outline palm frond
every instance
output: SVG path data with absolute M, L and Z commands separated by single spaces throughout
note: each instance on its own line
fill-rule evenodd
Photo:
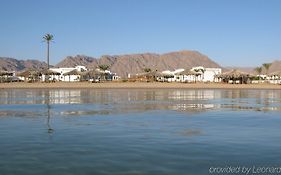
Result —
M 43 36 L 43 40 L 46 42 L 49 42 L 53 40 L 54 36 L 50 34 L 47 34 Z

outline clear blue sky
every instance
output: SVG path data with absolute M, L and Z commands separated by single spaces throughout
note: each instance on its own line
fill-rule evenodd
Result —
M 103 55 L 150 52 L 161 53 L 180 50 L 196 50 L 206 55 L 223 66 L 255 66 L 277 59 L 281 60 L 281 0 L 47 0 L 0 0 L 0 7 L 0 56 L 13 57 L 19 59 L 34 59 L 45 60 L 46 54 L 46 45 L 42 41 L 42 37 L 46 32 L 54 35 L 55 42 L 51 45 L 51 63 L 55 64 L 67 56 L 80 54 L 97 57 Z

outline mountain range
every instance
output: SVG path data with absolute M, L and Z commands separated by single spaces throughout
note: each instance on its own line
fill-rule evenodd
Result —
M 36 60 L 19 60 L 12 58 L 4 57 L 0 57 L 0 70 L 9 71 L 22 71 L 28 69 L 37 69 L 39 70 L 47 67 L 47 64 L 44 62 L 43 62 Z
M 272 62 L 270 67 L 268 71 L 268 73 L 276 72 L 277 71 L 281 71 L 281 62 L 280 60 L 276 60 Z M 233 69 L 237 69 L 241 71 L 253 74 L 257 74 L 256 70 L 255 72 L 255 67 L 225 67 L 225 68 L 230 70 Z M 263 67 L 262 72 L 262 74 L 266 74 L 266 71 Z
M 109 65 L 109 69 L 113 72 L 122 77 L 127 77 L 128 74 L 134 74 L 138 73 L 143 72 L 145 68 L 149 68 L 153 70 L 163 71 L 166 70 L 174 70 L 180 68 L 188 69 L 195 66 L 201 66 L 213 68 L 223 68 L 223 70 L 227 70 L 227 68 L 224 68 L 206 56 L 197 51 L 182 50 L 184 51 L 179 51 L 162 54 L 149 53 L 137 54 L 115 55 L 105 55 L 98 58 L 91 57 L 83 55 L 72 56 L 68 56 L 53 67 L 74 67 L 78 65 L 86 66 L 87 68 L 92 69 L 97 67 L 102 64 Z M 28 69 L 43 69 L 47 67 L 47 63 L 36 60 L 19 60 L 12 58 L 0 57 L 0 70 L 15 71 L 22 71 Z M 273 72 L 279 70 L 281 66 L 281 61 L 274 61 L 270 68 L 269 72 Z M 245 69 L 237 67 L 235 68 L 241 70 L 253 73 L 254 72 L 253 68 L 247 68 Z M 228 69 L 232 69 L 234 67 L 228 67 Z
M 222 67 L 210 59 L 206 56 L 198 52 L 194 51 L 179 51 L 177 52 L 172 52 L 164 54 L 158 54 L 150 53 L 138 54 L 116 55 L 111 56 L 105 55 L 98 59 L 90 57 L 79 55 L 72 57 L 67 57 L 62 61 L 55 66 L 58 67 L 72 67 L 78 65 L 83 65 L 89 68 L 94 68 L 100 65 L 104 64 L 109 65 L 111 71 L 122 77 L 127 77 L 128 74 L 134 74 L 138 73 L 143 72 L 144 68 L 149 68 L 153 70 L 163 71 L 166 70 L 172 70 L 180 68 L 190 68 L 194 66 L 217 67 Z

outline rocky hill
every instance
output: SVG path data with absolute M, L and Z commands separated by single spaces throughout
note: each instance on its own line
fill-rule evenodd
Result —
M 273 61 L 271 66 L 269 70 L 270 73 L 274 72 L 279 71 L 281 70 L 281 61 L 280 60 L 277 60 Z
M 241 71 L 253 74 L 257 74 L 257 73 L 254 69 L 256 68 L 254 67 L 227 67 L 225 68 L 229 70 L 233 69 L 237 69 Z M 276 60 L 272 62 L 272 64 L 269 69 L 268 73 L 274 73 L 272 72 L 280 71 L 281 69 L 281 61 L 277 60 Z M 266 72 L 264 68 L 263 69 L 262 74 L 265 74 Z
M 87 66 L 91 64 L 92 64 L 96 63 L 97 65 L 97 59 L 95 58 L 82 55 L 79 55 L 75 56 L 68 56 L 60 62 L 57 65 L 56 63 L 56 67 L 74 67 L 78 65 Z
M 89 68 L 94 68 L 101 64 L 105 64 L 110 66 L 110 70 L 116 73 L 122 77 L 127 77 L 128 74 L 134 74 L 138 73 L 143 72 L 144 68 L 149 68 L 153 70 L 163 71 L 164 70 L 172 70 L 180 68 L 190 68 L 194 66 L 215 67 L 219 67 L 221 66 L 210 59 L 206 56 L 196 51 L 179 51 L 177 52 L 172 52 L 164 54 L 156 54 L 150 53 L 138 54 L 116 55 L 111 56 L 105 55 L 98 59 L 91 57 L 83 56 L 79 55 L 74 57 L 67 57 L 62 61 L 55 66 L 58 67 L 72 67 L 78 65 L 83 65 Z
M 254 69 L 254 67 L 242 67 L 232 66 L 228 66 L 224 68 L 228 70 L 226 71 L 230 71 L 234 69 L 239 70 L 243 72 L 249 73 L 253 73 Z
M 13 71 L 21 71 L 27 69 L 42 69 L 47 67 L 47 64 L 45 62 L 41 62 L 37 60 L 18 60 L 13 58 L 1 57 L 0 58 L 0 70 Z

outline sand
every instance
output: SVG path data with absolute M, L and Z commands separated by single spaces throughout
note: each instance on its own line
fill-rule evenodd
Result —
M 36 83 L 14 82 L 16 83 L 0 83 L 0 89 L 28 89 L 32 88 L 39 89 L 44 89 L 48 88 L 53 89 L 79 89 L 83 88 L 100 89 L 112 89 L 116 88 L 127 89 L 125 88 L 132 89 L 144 89 L 142 88 L 149 89 L 264 89 L 281 90 L 281 85 L 269 84 L 234 84 L 212 83 L 191 83 L 193 84 L 185 83 L 167 83 L 155 82 L 151 83 L 141 82 L 109 82 L 101 83 L 79 82 L 66 82 L 44 83 L 42 82 Z

